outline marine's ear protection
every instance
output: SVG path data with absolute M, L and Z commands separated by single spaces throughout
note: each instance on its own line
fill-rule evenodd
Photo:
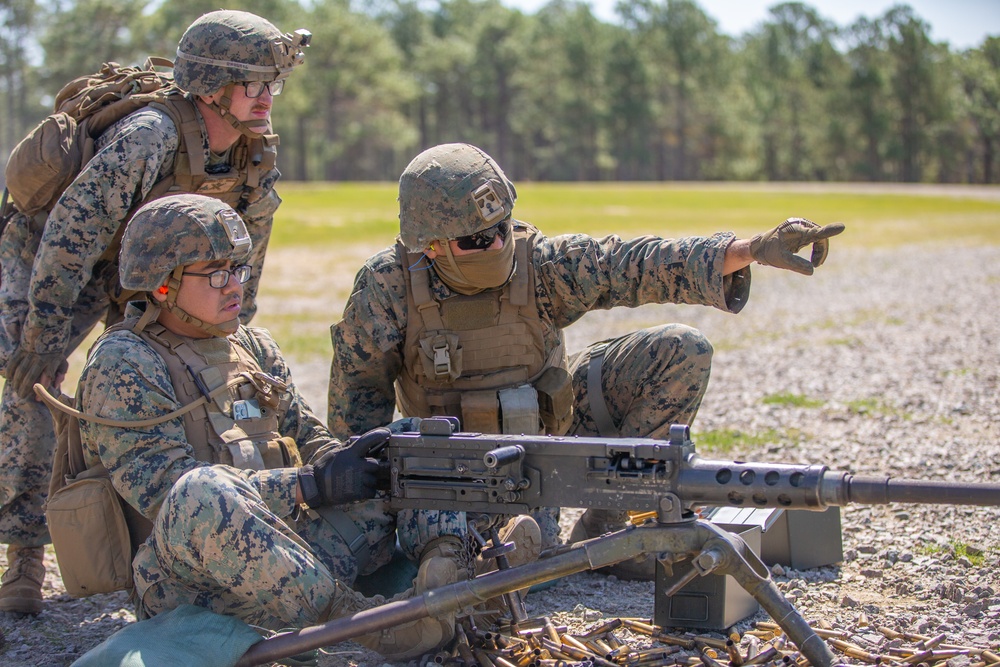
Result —
M 167 285 L 161 285 L 158 289 L 157 287 L 157 292 L 163 295 L 167 295 L 169 291 L 169 289 Z

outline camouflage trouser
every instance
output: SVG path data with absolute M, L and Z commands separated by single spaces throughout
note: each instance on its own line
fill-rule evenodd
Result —
M 55 443 L 55 436 L 48 407 L 33 397 L 26 399 L 19 397 L 5 382 L 0 407 L 0 543 L 28 546 L 40 546 L 50 542 L 42 508 L 47 495 Z M 35 251 L 37 247 L 37 236 L 24 216 L 17 215 L 11 220 L 0 243 L 0 368 L 5 371 L 7 363 L 20 342 L 21 328 L 28 310 L 27 296 Z M 102 290 L 93 289 L 89 286 L 79 297 L 79 307 L 72 323 L 70 352 L 78 346 L 107 310 L 107 299 Z
M 647 437 L 667 439 L 670 425 L 676 423 L 692 424 L 708 385 L 713 349 L 709 341 L 699 331 L 683 325 L 668 324 L 635 332 L 590 346 L 571 357 L 569 366 L 574 388 L 574 418 L 568 434 L 591 436 L 608 435 L 600 432 L 592 412 L 588 383 L 591 353 L 596 347 L 605 345 L 601 376 L 603 398 L 612 422 L 621 437 Z M 559 511 L 548 510 L 532 514 L 542 530 L 543 542 L 547 547 L 555 544 L 559 531 Z
M 668 324 L 635 332 L 606 341 L 601 379 L 603 397 L 609 414 L 621 437 L 646 437 L 667 439 L 670 425 L 675 423 L 692 424 L 708 386 L 713 349 L 706 337 L 695 329 L 680 324 Z M 568 433 L 579 435 L 601 435 L 593 416 L 588 389 L 588 374 L 591 352 L 599 343 L 582 350 L 569 360 L 575 394 L 573 423 Z
M 231 468 L 224 466 L 198 468 L 182 476 L 170 491 L 156 519 L 151 537 L 141 546 L 133 565 L 142 614 L 150 616 L 170 610 L 184 603 L 193 604 L 267 628 L 304 627 L 324 620 L 324 613 L 346 585 L 350 586 L 359 572 L 347 543 L 321 519 L 303 519 L 293 529 L 280 517 L 271 512 L 255 488 Z M 402 550 L 413 559 L 428 542 L 441 535 L 466 533 L 464 513 L 427 511 L 387 512 L 384 501 L 374 500 L 345 506 L 349 516 L 363 529 L 372 549 L 372 560 L 366 572 L 390 562 L 398 534 Z

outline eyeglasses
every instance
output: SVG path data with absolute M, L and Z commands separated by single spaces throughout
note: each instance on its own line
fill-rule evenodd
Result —
M 245 88 L 247 98 L 258 98 L 263 92 L 266 87 L 272 96 L 277 96 L 281 94 L 284 84 L 284 79 L 267 82 L 263 81 L 256 81 L 244 82 L 240 84 Z
M 470 235 L 459 237 L 454 240 L 459 248 L 465 250 L 479 250 L 486 249 L 493 245 L 498 234 L 505 242 L 509 235 L 511 230 L 511 222 L 508 217 L 494 225 Z
M 191 272 L 185 271 L 181 275 L 203 277 L 207 277 L 212 288 L 219 289 L 223 289 L 229 284 L 230 276 L 234 276 L 240 284 L 246 283 L 251 276 L 252 267 L 248 265 L 239 265 L 226 269 L 222 269 L 208 273 Z

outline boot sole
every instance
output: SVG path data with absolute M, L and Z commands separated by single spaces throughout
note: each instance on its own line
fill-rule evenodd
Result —
M 0 600 L 0 612 L 14 614 L 18 614 L 23 616 L 28 615 L 34 616 L 40 614 L 43 610 L 43 600 L 8 599 Z

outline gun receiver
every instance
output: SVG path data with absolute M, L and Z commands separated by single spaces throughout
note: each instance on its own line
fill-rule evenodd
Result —
M 853 503 L 884 504 L 893 502 L 1000 506 L 1000 485 L 897 480 L 887 476 L 858 476 L 819 465 L 778 464 L 704 459 L 696 453 L 687 426 L 673 425 L 668 441 L 654 439 L 496 435 L 450 432 L 455 423 L 444 419 L 424 419 L 418 432 L 394 433 L 385 452 L 390 470 L 390 501 L 394 508 L 429 508 L 501 514 L 529 513 L 540 507 L 627 508 L 638 511 L 676 511 L 678 501 L 683 512 L 699 506 L 723 506 L 820 510 Z

